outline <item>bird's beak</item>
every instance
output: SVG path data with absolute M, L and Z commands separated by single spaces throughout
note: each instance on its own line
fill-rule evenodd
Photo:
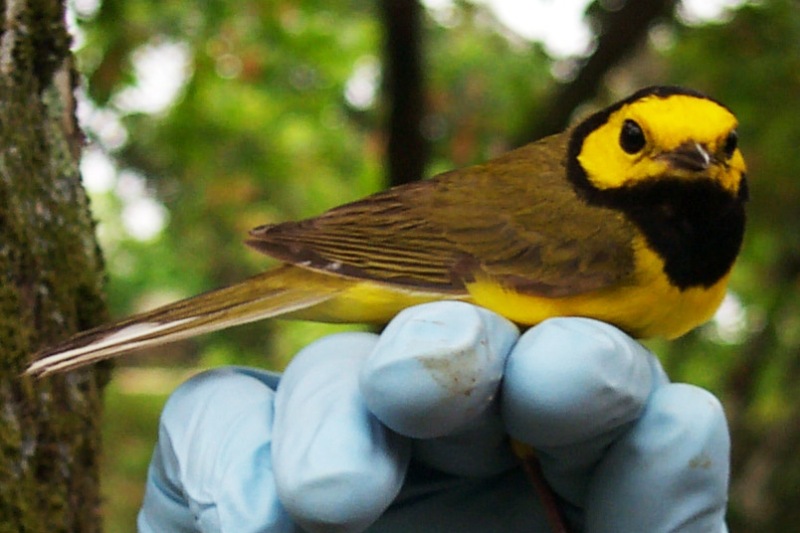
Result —
M 661 156 L 674 170 L 693 172 L 701 172 L 707 170 L 714 160 L 705 147 L 699 143 L 695 142 L 688 142 L 681 145 L 674 150 L 662 154 Z

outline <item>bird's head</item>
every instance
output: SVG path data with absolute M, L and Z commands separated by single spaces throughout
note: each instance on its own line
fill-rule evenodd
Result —
M 675 87 L 652 87 L 641 90 L 624 100 L 589 117 L 572 130 L 567 163 L 571 179 L 579 185 L 601 191 L 628 189 L 662 180 L 679 181 L 710 181 L 735 198 L 746 198 L 745 163 L 737 142 L 737 120 L 730 110 L 721 104 L 697 92 Z

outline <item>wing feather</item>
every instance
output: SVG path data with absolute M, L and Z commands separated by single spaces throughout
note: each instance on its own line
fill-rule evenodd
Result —
M 617 211 L 585 204 L 566 179 L 563 161 L 553 161 L 552 153 L 566 153 L 565 135 L 551 137 L 508 153 L 489 163 L 442 174 L 429 180 L 395 188 L 331 210 L 312 219 L 255 228 L 248 245 L 291 264 L 346 276 L 453 292 L 465 292 L 467 283 L 479 277 L 493 279 L 513 289 L 553 297 L 576 294 L 623 282 L 633 271 L 633 226 Z

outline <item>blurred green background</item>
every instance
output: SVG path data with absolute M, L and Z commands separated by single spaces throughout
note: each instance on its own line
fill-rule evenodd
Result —
M 797 492 L 800 480 L 800 297 L 800 10 L 794 0 L 646 2 L 611 0 L 588 2 L 429 0 L 420 4 L 410 1 L 222 0 L 70 0 L 70 14 L 82 87 L 78 113 L 88 138 L 82 165 L 107 263 L 109 304 L 115 317 L 241 279 L 264 268 L 270 261 L 242 245 L 248 229 L 261 224 L 304 217 L 387 186 L 386 158 L 399 80 L 387 75 L 387 33 L 414 20 L 387 14 L 391 5 L 410 8 L 419 21 L 418 49 L 421 77 L 410 82 L 423 95 L 418 132 L 423 148 L 414 153 L 429 174 L 487 159 L 647 84 L 679 84 L 702 90 L 729 105 L 741 120 L 740 140 L 751 170 L 750 220 L 744 250 L 735 272 L 731 293 L 714 322 L 673 343 L 652 343 L 674 379 L 706 386 L 723 399 L 735 439 L 730 515 L 731 531 L 790 531 L 800 520 Z M 121 361 L 107 393 L 105 425 L 104 511 L 107 531 L 132 531 L 156 430 L 158 412 L 170 391 L 197 370 L 233 362 L 279 369 L 299 347 L 337 327 L 269 321 L 161 348 Z

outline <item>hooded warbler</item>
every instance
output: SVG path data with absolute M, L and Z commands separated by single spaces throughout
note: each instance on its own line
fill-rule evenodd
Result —
M 242 282 L 84 332 L 39 353 L 27 372 L 38 375 L 67 370 L 142 348 L 264 318 L 279 316 L 317 321 L 384 323 L 408 306 L 441 299 L 463 300 L 491 309 L 521 325 L 532 325 L 554 316 L 585 316 L 612 323 L 635 337 L 677 337 L 709 319 L 720 303 L 743 238 L 747 192 L 744 160 L 737 144 L 737 120 L 727 107 L 699 92 L 675 87 L 649 87 L 594 114 L 568 130 L 517 149 L 483 164 L 441 174 L 431 179 L 389 189 L 306 220 L 263 226 L 253 229 L 246 244 L 281 261 L 282 265 Z

